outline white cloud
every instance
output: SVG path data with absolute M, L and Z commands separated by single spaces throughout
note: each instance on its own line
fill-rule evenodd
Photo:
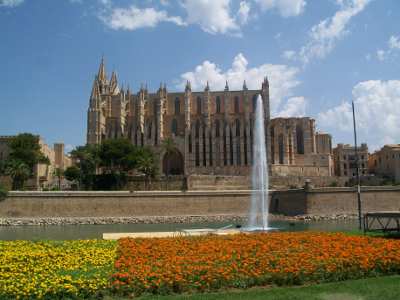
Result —
M 276 116 L 279 117 L 301 117 L 305 116 L 306 112 L 306 99 L 303 97 L 292 97 L 287 100 L 287 101 L 283 106 L 281 111 L 278 112 Z
M 293 96 L 293 89 L 301 83 L 296 77 L 298 72 L 298 68 L 290 67 L 286 65 L 263 64 L 252 68 L 248 67 L 248 61 L 240 52 L 234 59 L 230 68 L 224 71 L 215 64 L 209 61 L 205 61 L 199 65 L 192 71 L 182 74 L 177 87 L 179 89 L 183 89 L 187 79 L 191 82 L 192 89 L 198 91 L 203 90 L 208 80 L 211 90 L 223 90 L 227 81 L 231 90 L 240 90 L 243 85 L 245 79 L 248 89 L 260 89 L 264 77 L 268 75 L 270 86 L 271 110 L 273 115 L 276 113 L 284 100 L 288 97 Z
M 283 52 L 282 57 L 288 60 L 292 60 L 295 59 L 296 55 L 296 52 L 291 50 L 287 50 Z
M 381 81 L 379 80 L 371 80 L 358 83 L 353 89 L 352 92 L 356 110 L 357 127 L 362 141 L 366 140 L 373 145 L 372 149 L 387 143 L 400 143 L 400 80 Z M 322 128 L 338 129 L 344 132 L 352 133 L 352 111 L 350 103 L 345 102 L 318 115 L 318 123 Z
M 115 30 L 121 29 L 126 30 L 135 30 L 141 28 L 149 27 L 153 27 L 157 26 L 161 22 L 170 22 L 180 26 L 184 26 L 185 24 L 180 17 L 174 16 L 169 16 L 167 12 L 163 10 L 159 11 L 153 8 L 144 8 L 142 9 L 135 6 L 132 6 L 128 8 L 116 8 L 112 9 L 111 14 L 104 16 L 103 14 L 101 18 L 106 25 Z
M 23 0 L 0 0 L 0 7 L 15 7 L 23 3 L 25 1 Z
M 365 9 L 370 0 L 337 0 L 337 2 L 340 6 L 340 8 L 335 14 L 335 15 L 322 21 L 318 24 L 312 27 L 309 33 L 309 40 L 307 44 L 300 49 L 299 54 L 299 58 L 305 65 L 316 58 L 324 58 L 332 51 L 338 41 L 344 37 L 348 33 L 347 26 L 353 17 L 357 15 Z
M 238 17 L 240 24 L 246 24 L 248 23 L 249 15 L 251 7 L 249 2 L 243 1 L 241 1 L 239 5 L 238 13 Z
M 381 49 L 377 50 L 377 59 L 381 61 L 384 61 L 397 51 L 400 50 L 400 36 L 396 36 L 392 35 L 387 42 L 388 46 L 387 50 L 385 50 Z
M 378 60 L 382 61 L 385 60 L 386 55 L 386 51 L 385 51 L 381 49 L 377 50 L 377 56 Z
M 388 45 L 389 43 L 389 48 L 392 49 L 400 49 L 400 36 L 396 36 L 392 35 L 389 40 Z
M 296 16 L 302 14 L 304 10 L 306 5 L 306 1 L 304 0 L 255 0 L 260 6 L 262 10 L 270 10 L 275 9 L 279 12 L 281 16 L 285 17 Z
M 238 33 L 240 29 L 234 18 L 230 15 L 230 0 L 182 0 L 182 5 L 186 11 L 187 15 L 186 22 L 189 24 L 197 24 L 206 32 L 213 34 L 222 33 L 222 34 L 231 33 Z

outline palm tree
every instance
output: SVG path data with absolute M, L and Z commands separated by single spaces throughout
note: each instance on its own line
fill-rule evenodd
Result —
M 62 168 L 56 168 L 55 170 L 54 168 L 54 173 L 53 173 L 56 178 L 57 176 L 58 182 L 58 190 L 61 190 L 61 182 L 64 176 L 64 172 Z
M 23 162 L 19 160 L 10 160 L 7 164 L 5 171 L 5 173 L 11 177 L 13 181 L 12 186 L 13 190 L 23 189 L 25 181 L 31 176 L 31 171 L 28 166 L 28 165 Z
M 149 188 L 150 179 L 155 176 L 157 167 L 156 166 L 154 155 L 152 155 L 150 153 L 142 155 L 138 158 L 137 163 L 137 169 L 145 175 L 145 189 L 148 190 Z

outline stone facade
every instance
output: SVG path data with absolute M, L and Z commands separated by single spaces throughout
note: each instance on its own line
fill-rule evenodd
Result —
M 333 150 L 335 173 L 336 176 L 355 177 L 356 175 L 356 170 L 357 166 L 356 162 L 355 147 L 347 144 L 339 144 Z M 359 163 L 360 176 L 364 176 L 368 174 L 368 148 L 367 144 L 363 143 L 358 149 Z
M 321 134 L 316 133 L 315 124 L 315 120 L 307 117 L 300 118 L 276 118 L 271 120 L 269 135 L 270 135 L 271 149 L 269 158 L 271 165 L 272 173 L 279 175 L 316 176 L 333 176 L 333 165 L 331 143 L 331 138 L 329 134 L 324 136 L 327 145 L 323 148 L 317 149 L 317 143 L 322 144 L 320 141 Z
M 39 138 L 39 143 L 42 153 L 49 159 L 50 163 L 49 165 L 45 164 L 37 164 L 32 171 L 34 175 L 26 183 L 26 188 L 38 189 L 52 185 L 54 180 L 54 172 L 56 168 L 60 168 L 64 170 L 71 165 L 71 161 L 69 157 L 64 154 L 64 143 L 58 143 L 54 144 L 54 148 L 52 148 L 46 144 L 42 138 Z M 10 153 L 9 143 L 14 136 L 0 136 L 0 160 L 6 160 Z M 9 178 L 1 178 L 1 181 L 5 182 L 7 186 L 11 184 Z
M 150 93 L 143 84 L 137 94 L 133 94 L 129 88 L 126 90 L 119 88 L 116 73 L 112 72 L 111 79 L 107 78 L 104 61 L 102 60 L 93 84 L 88 112 L 87 137 L 87 144 L 100 144 L 103 140 L 123 137 L 128 138 L 134 145 L 154 147 L 160 155 L 160 168 L 164 174 L 207 175 L 248 175 L 252 163 L 253 125 L 255 108 L 257 97 L 261 95 L 264 109 L 267 149 L 270 162 L 272 173 L 285 169 L 282 175 L 292 172 L 302 174 L 302 167 L 307 167 L 312 176 L 331 175 L 331 157 L 329 152 L 318 153 L 316 143 L 315 121 L 309 118 L 279 118 L 270 120 L 269 81 L 265 78 L 259 90 L 249 90 L 244 81 L 242 90 L 231 91 L 227 82 L 224 91 L 212 91 L 207 83 L 203 92 L 192 91 L 190 82 L 187 82 L 184 92 L 168 92 L 165 85 L 161 85 L 156 93 Z M 177 150 L 174 154 L 164 155 L 161 145 L 165 138 L 172 138 Z
M 368 165 L 370 173 L 380 176 L 388 177 L 396 181 L 396 182 L 400 182 L 400 143 L 395 145 L 386 145 L 378 151 L 371 154 L 368 160 Z

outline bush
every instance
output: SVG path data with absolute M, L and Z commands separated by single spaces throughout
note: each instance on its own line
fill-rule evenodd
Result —
M 7 196 L 8 192 L 6 188 L 0 184 L 0 201 L 4 200 Z

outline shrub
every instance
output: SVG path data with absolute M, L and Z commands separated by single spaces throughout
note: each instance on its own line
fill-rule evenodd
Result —
M 0 201 L 4 200 L 7 196 L 8 192 L 6 188 L 0 184 Z

